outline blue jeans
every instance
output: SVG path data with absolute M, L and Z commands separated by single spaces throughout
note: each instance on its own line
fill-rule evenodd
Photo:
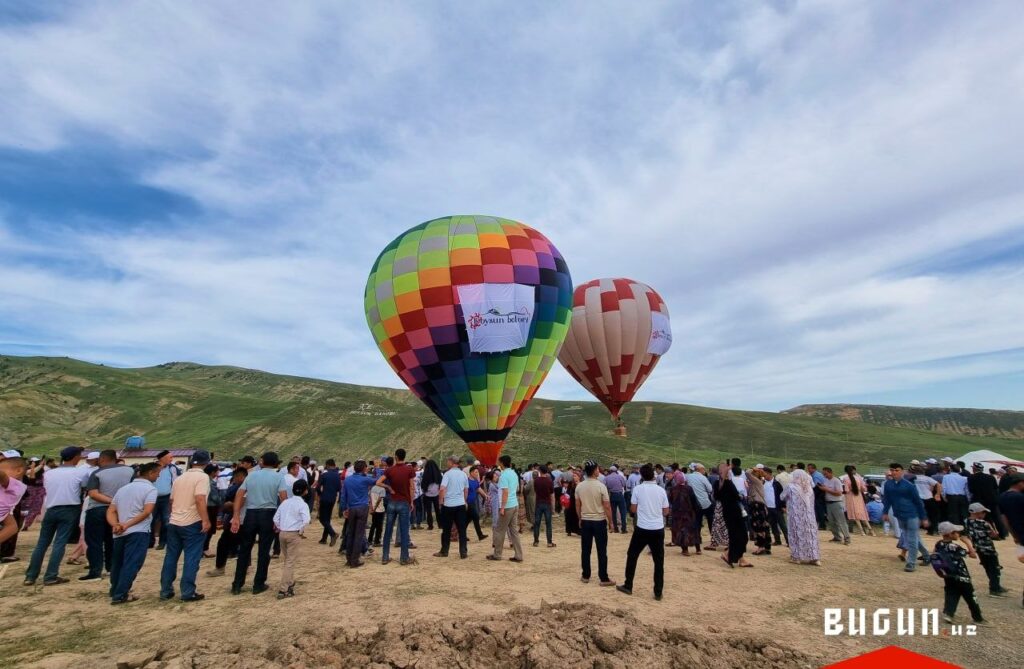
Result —
M 84 526 L 84 532 L 87 549 L 86 554 L 89 566 L 88 575 L 97 577 L 102 575 L 104 568 L 109 572 L 111 568 L 113 545 L 113 538 L 112 529 L 105 519 L 108 507 L 105 505 L 92 508 L 86 511 Z
M 899 522 L 902 530 L 898 545 L 898 547 L 907 550 L 906 566 L 912 569 L 916 567 L 916 563 L 918 552 L 923 559 L 929 559 L 929 553 L 920 535 L 920 519 L 915 517 L 909 518 L 900 518 Z
M 535 543 L 539 541 L 541 519 L 544 519 L 546 523 L 546 536 L 548 544 L 552 544 L 552 514 L 550 504 L 538 503 L 535 508 L 533 527 L 534 541 Z
M 74 529 L 78 526 L 81 510 L 80 505 L 60 505 L 47 508 L 41 524 L 39 539 L 30 559 L 25 575 L 25 580 L 34 581 L 38 578 L 44 556 L 52 543 L 53 547 L 44 577 L 44 581 L 51 581 L 59 576 L 59 569 L 63 559 L 67 542 Z
M 126 598 L 138 573 L 144 564 L 150 539 L 150 532 L 135 532 L 116 537 L 113 541 L 112 563 L 110 569 L 110 594 L 113 601 L 122 600 Z
M 161 599 L 168 599 L 174 596 L 174 582 L 176 578 L 179 557 L 184 553 L 184 564 L 181 577 L 181 600 L 188 600 L 196 596 L 196 578 L 202 556 L 205 538 L 200 521 L 186 526 L 168 525 L 166 552 L 161 573 Z
M 619 520 L 621 517 L 621 527 L 623 532 L 626 532 L 627 524 L 628 509 L 624 493 L 610 493 L 610 501 L 612 513 L 613 527 L 614 532 L 619 530 Z
M 401 547 L 400 560 L 408 560 L 409 556 L 410 535 L 409 531 L 410 523 L 410 508 L 408 503 L 401 501 L 391 501 L 387 504 L 385 528 L 382 551 L 382 560 L 388 560 L 392 543 L 392 534 L 396 521 L 398 525 L 399 541 Z
M 151 533 L 151 546 L 158 539 L 159 546 L 165 546 L 167 540 L 170 515 L 170 494 L 166 495 L 158 496 L 152 516 L 154 523 L 160 521 L 159 536 Z

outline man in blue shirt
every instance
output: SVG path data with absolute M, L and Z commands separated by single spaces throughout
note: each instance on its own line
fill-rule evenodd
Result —
M 157 502 L 152 516 L 153 520 L 152 532 L 150 536 L 150 548 L 153 548 L 155 542 L 157 550 L 163 550 L 166 543 L 170 513 L 170 498 L 171 490 L 174 480 L 183 473 L 173 462 L 173 455 L 167 450 L 162 450 L 157 455 L 157 461 L 161 468 L 155 484 L 157 491 Z
M 369 497 L 370 489 L 376 484 L 376 479 L 366 473 L 367 463 L 363 460 L 357 460 L 354 465 L 354 473 L 346 477 L 341 492 L 341 507 L 346 523 L 347 533 L 343 541 L 347 549 L 347 566 L 351 568 L 362 567 L 365 563 L 359 558 L 365 542 L 365 535 L 369 511 Z
M 457 529 L 459 536 L 460 559 L 468 558 L 468 547 L 467 528 L 468 520 L 467 507 L 469 488 L 469 479 L 459 466 L 458 458 L 450 455 L 447 460 L 448 468 L 442 478 L 439 494 L 442 503 L 440 524 L 442 533 L 440 551 L 433 557 L 448 557 L 453 522 Z
M 814 486 L 815 516 L 818 524 L 819 530 L 825 530 L 827 523 L 827 510 L 824 490 L 820 487 L 825 485 L 826 480 L 822 472 L 819 471 L 814 463 L 808 463 L 806 467 L 807 473 L 811 476 Z
M 240 535 L 235 574 L 231 592 L 236 595 L 241 593 L 251 561 L 252 549 L 258 538 L 257 565 L 252 588 L 253 594 L 259 594 L 269 589 L 266 583 L 271 558 L 270 555 L 275 536 L 273 518 L 279 503 L 287 498 L 283 474 L 277 471 L 280 461 L 276 452 L 265 452 L 260 460 L 260 469 L 250 472 L 236 494 L 230 530 Z M 241 517 L 244 509 L 245 513 L 244 524 Z
M 929 524 L 923 503 L 915 485 L 903 477 L 904 472 L 901 463 L 891 463 L 890 470 L 893 478 L 885 483 L 883 489 L 883 520 L 887 520 L 890 512 L 898 519 L 902 532 L 898 546 L 905 553 L 906 561 L 905 571 L 911 572 L 915 571 L 917 554 L 920 553 L 922 563 L 928 563 L 929 554 L 920 536 L 919 528 L 927 528 Z
M 968 515 L 968 479 L 961 472 L 962 463 L 955 463 L 950 465 L 950 472 L 942 478 L 942 493 L 946 503 L 946 520 L 956 525 L 963 525 Z
M 325 464 L 325 469 L 321 474 L 316 485 L 316 490 L 319 496 L 320 502 L 318 518 L 324 529 L 320 544 L 326 544 L 329 536 L 331 548 L 335 545 L 337 538 L 337 533 L 332 526 L 331 519 L 334 507 L 338 499 L 341 488 L 341 478 L 334 459 L 328 459 Z

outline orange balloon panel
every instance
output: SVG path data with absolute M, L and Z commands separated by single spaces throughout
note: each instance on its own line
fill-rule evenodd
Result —
M 672 342 L 667 306 L 658 293 L 645 284 L 623 278 L 595 279 L 579 286 L 574 290 L 572 315 L 569 332 L 559 354 L 559 360 L 572 376 L 607 407 L 614 418 L 618 418 L 622 405 L 631 400 Z

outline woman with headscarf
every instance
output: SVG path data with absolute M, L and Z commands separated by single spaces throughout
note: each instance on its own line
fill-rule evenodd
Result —
M 714 479 L 712 483 L 712 493 L 714 501 L 714 506 L 711 524 L 709 544 L 703 548 L 710 551 L 726 550 L 728 546 L 728 532 L 723 513 L 723 506 L 719 496 L 722 479 L 718 474 L 718 469 L 712 468 Z
M 751 530 L 756 548 L 751 554 L 755 555 L 771 555 L 772 539 L 768 517 L 768 512 L 764 492 L 763 471 L 756 468 L 745 472 L 747 484 L 747 497 L 751 519 Z
M 719 470 L 721 478 L 717 497 L 721 503 L 722 514 L 728 535 L 728 548 L 726 553 L 721 559 L 731 567 L 754 567 L 742 557 L 746 551 L 748 538 L 740 494 L 734 483 L 728 464 L 723 463 Z
M 788 537 L 792 563 L 820 565 L 820 549 L 818 539 L 818 528 L 814 508 L 814 484 L 810 476 L 803 469 L 796 469 L 793 473 L 789 484 L 783 492 L 782 497 L 786 502 L 788 517 Z
M 843 482 L 846 512 L 848 521 L 859 527 L 862 535 L 875 535 L 870 523 L 869 515 L 867 511 L 864 494 L 866 488 L 864 480 L 857 472 L 855 466 L 851 464 L 844 468 L 845 474 L 839 479 Z
M 683 556 L 689 557 L 689 546 L 695 547 L 697 555 L 701 554 L 700 536 L 699 532 L 700 524 L 699 506 L 693 490 L 688 484 L 684 472 L 680 469 L 675 472 L 671 479 L 671 484 L 668 493 L 671 515 L 671 534 L 672 542 L 666 545 L 680 547 Z

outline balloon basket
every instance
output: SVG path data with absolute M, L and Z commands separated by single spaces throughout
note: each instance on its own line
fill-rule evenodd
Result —
M 619 437 L 626 438 L 627 436 L 627 429 L 625 425 L 619 425 L 614 428 L 614 434 Z

